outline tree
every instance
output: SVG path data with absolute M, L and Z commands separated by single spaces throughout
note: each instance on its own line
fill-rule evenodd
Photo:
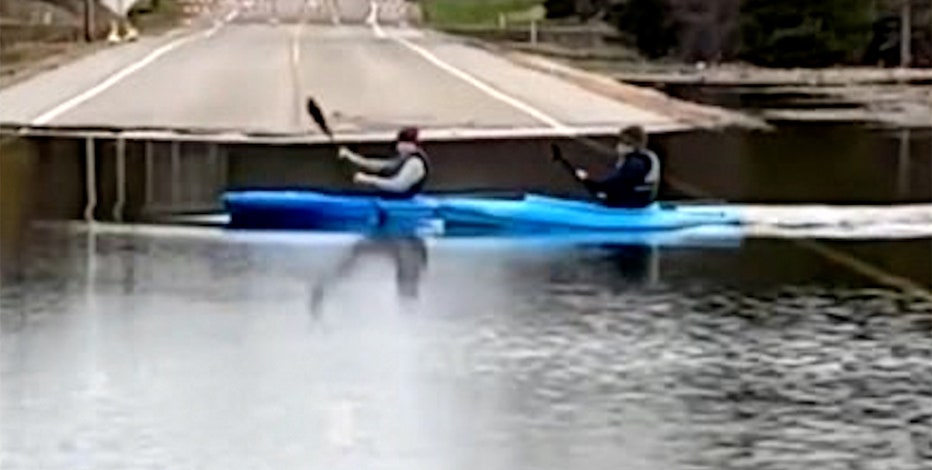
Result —
M 545 0 L 544 5 L 547 12 L 547 18 L 555 19 L 559 18 L 578 17 L 580 21 L 586 21 L 603 14 L 608 10 L 613 0 Z
M 575 0 L 545 0 L 544 5 L 546 12 L 546 17 L 552 19 L 565 18 L 573 16 L 576 14 L 576 9 Z
M 874 0 L 745 0 L 741 11 L 742 21 L 741 34 L 743 47 L 740 55 L 749 62 L 769 66 L 790 66 L 817 67 L 854 62 L 863 54 L 871 35 L 871 24 L 874 13 Z
M 636 46 L 642 54 L 650 58 L 658 58 L 666 56 L 677 46 L 677 31 L 675 19 L 668 0 L 629 0 L 615 6 L 612 15 L 613 22 L 620 31 L 631 35 Z

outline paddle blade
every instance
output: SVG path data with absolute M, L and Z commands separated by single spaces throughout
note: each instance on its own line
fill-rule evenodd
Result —
M 551 156 L 553 161 L 559 161 L 563 160 L 562 151 L 559 146 L 555 143 L 551 143 Z
M 306 104 L 306 109 L 308 113 L 322 131 L 329 136 L 333 136 L 330 130 L 323 112 L 316 102 L 312 97 L 308 97 Z
M 551 153 L 552 161 L 557 163 L 573 176 L 573 178 L 578 179 L 576 168 L 563 156 L 561 148 L 557 144 L 553 143 L 551 146 Z

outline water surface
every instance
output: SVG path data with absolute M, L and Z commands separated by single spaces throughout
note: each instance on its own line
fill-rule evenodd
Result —
M 0 463 L 4 469 L 243 468 L 464 468 L 516 469 L 929 468 L 932 456 L 932 302 L 888 289 L 784 241 L 748 240 L 736 248 L 630 246 L 517 249 L 440 240 L 368 240 L 351 237 L 236 235 L 203 229 L 160 232 L 141 228 L 93 234 L 39 228 L 2 287 L 2 357 Z

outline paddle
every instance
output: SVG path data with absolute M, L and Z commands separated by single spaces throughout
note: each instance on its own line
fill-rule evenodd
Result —
M 577 169 L 562 154 L 562 150 L 557 144 L 553 143 L 551 145 L 551 150 L 552 160 L 558 163 L 570 173 L 574 179 L 580 180 L 577 174 Z
M 562 151 L 558 145 L 552 142 L 551 149 L 552 160 L 558 162 L 563 168 L 567 170 L 576 181 L 580 183 L 583 188 L 594 198 L 602 201 L 606 201 L 606 194 L 602 191 L 597 192 L 587 184 L 586 179 L 581 177 L 577 174 L 579 170 L 568 160 L 563 156 Z
M 323 112 L 313 97 L 308 97 L 306 103 L 306 110 L 307 112 L 315 122 L 320 129 L 329 137 L 332 143 L 334 137 L 327 123 Z

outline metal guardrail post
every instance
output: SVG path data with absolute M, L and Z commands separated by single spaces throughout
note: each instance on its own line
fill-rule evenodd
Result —
M 115 221 L 119 222 L 123 222 L 123 211 L 125 206 L 126 194 L 126 140 L 122 137 L 117 137 L 115 154 L 116 172 L 116 191 L 117 195 L 113 210 L 113 216 Z
M 154 170 L 153 141 L 146 141 L 144 149 L 145 193 L 144 207 L 147 208 L 153 203 L 155 197 L 154 184 Z
M 84 0 L 84 21 L 83 28 L 84 37 L 86 42 L 93 42 L 94 38 L 94 0 Z
M 897 164 L 898 171 L 897 174 L 897 190 L 900 197 L 907 197 L 910 187 L 910 162 L 911 154 L 910 129 L 904 129 L 900 131 L 899 140 L 899 148 Z
M 174 140 L 171 144 L 170 177 L 170 201 L 173 206 L 178 204 L 180 197 L 180 175 L 181 171 L 180 164 L 180 142 Z
M 87 137 L 85 144 L 85 169 L 86 173 L 85 184 L 85 188 L 87 200 L 84 212 L 84 218 L 86 222 L 94 222 L 94 213 L 97 203 L 96 176 L 96 164 L 95 143 L 93 137 Z
M 208 190 L 208 194 L 202 194 L 207 199 L 212 199 L 217 196 L 216 191 L 221 187 L 222 183 L 220 169 L 220 164 L 219 147 L 215 144 L 209 144 L 208 151 L 208 172 L 211 176 L 210 181 L 212 183 Z

